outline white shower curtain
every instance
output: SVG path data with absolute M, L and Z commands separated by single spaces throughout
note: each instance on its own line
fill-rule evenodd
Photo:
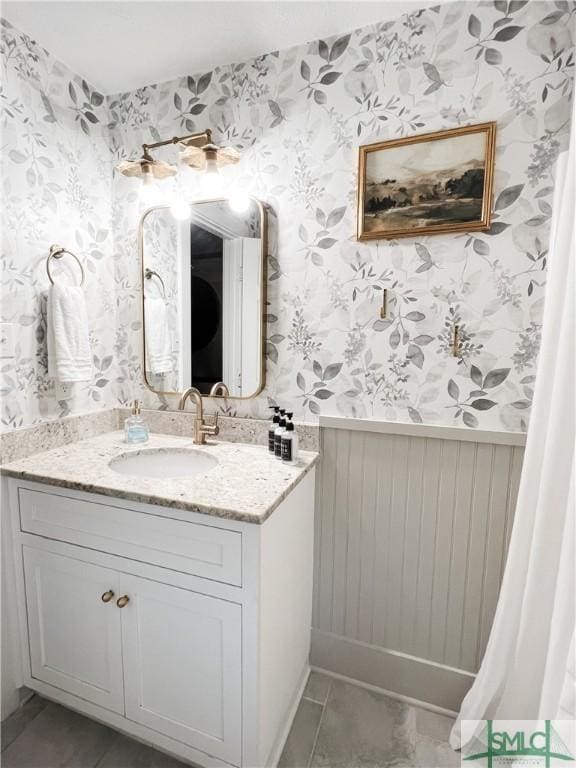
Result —
M 460 721 L 492 719 L 572 719 L 576 717 L 575 694 L 575 603 L 576 597 L 574 461 L 576 433 L 575 426 L 576 373 L 575 362 L 575 278 L 576 244 L 575 240 L 576 116 L 573 111 L 570 151 L 559 158 L 541 346 L 533 407 L 507 564 L 493 626 L 483 662 L 475 682 L 465 699 L 451 736 L 453 748 L 461 747 Z

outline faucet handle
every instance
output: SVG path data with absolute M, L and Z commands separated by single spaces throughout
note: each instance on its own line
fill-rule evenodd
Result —
M 218 416 L 218 411 L 213 414 L 206 414 L 204 418 L 203 430 L 206 434 L 213 435 L 219 435 Z

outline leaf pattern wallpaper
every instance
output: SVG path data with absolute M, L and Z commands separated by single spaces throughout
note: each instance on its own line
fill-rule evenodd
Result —
M 116 288 L 112 259 L 111 205 L 111 157 L 108 134 L 108 113 L 103 96 L 69 71 L 25 35 L 3 22 L 1 43 L 2 73 L 2 230 L 1 278 L 2 297 L 1 320 L 15 327 L 16 359 L 0 359 L 3 430 L 27 425 L 46 419 L 115 404 L 115 336 Z M 46 323 L 46 292 L 49 284 L 46 269 L 47 250 L 55 242 L 79 254 L 86 274 L 85 288 L 90 325 L 90 340 L 93 357 L 93 381 L 57 387 L 47 376 Z M 79 281 L 77 267 L 68 256 L 51 264 L 55 279 Z
M 7 70 L 4 100 L 4 178 L 9 187 L 3 289 L 13 306 L 2 318 L 22 325 L 18 361 L 2 366 L 14 394 L 5 399 L 3 423 L 15 427 L 77 406 L 51 389 L 45 375 L 43 329 L 38 295 L 47 285 L 41 261 L 48 240 L 71 239 L 92 268 L 89 274 L 96 376 L 82 394 L 85 406 L 127 401 L 137 395 L 150 407 L 174 407 L 174 403 L 147 391 L 142 383 L 139 261 L 136 245 L 141 210 L 136 184 L 110 171 L 118 160 L 137 154 L 143 141 L 212 127 L 217 143 L 234 145 L 242 151 L 241 165 L 224 171 L 226 186 L 239 186 L 269 204 L 271 212 L 271 243 L 268 267 L 267 386 L 253 401 L 231 401 L 222 410 L 240 415 L 266 417 L 270 403 L 281 403 L 307 421 L 326 414 L 518 431 L 528 426 L 541 326 L 556 159 L 567 144 L 573 86 L 575 2 L 498 0 L 484 3 L 456 2 L 413 12 L 392 21 L 159 84 L 104 99 L 16 30 L 5 27 L 2 52 Z M 355 234 L 357 146 L 371 142 L 492 120 L 498 122 L 493 225 L 489 232 L 358 243 Z M 164 195 L 203 196 L 198 176 L 186 171 L 177 182 L 162 182 Z M 450 330 L 456 322 L 461 328 L 462 358 L 450 357 Z M 27 169 L 41 165 L 40 154 L 55 166 L 38 168 L 43 180 L 36 190 Z M 379 315 L 383 287 L 388 289 L 390 316 L 383 321 Z

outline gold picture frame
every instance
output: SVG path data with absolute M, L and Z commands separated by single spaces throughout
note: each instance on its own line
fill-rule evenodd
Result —
M 490 228 L 491 221 L 496 122 L 487 122 L 360 146 L 359 151 L 357 213 L 357 240 L 392 239 L 455 232 L 481 231 Z M 408 151 L 416 145 L 422 145 L 419 151 Z M 430 143 L 437 143 L 438 147 L 431 147 Z

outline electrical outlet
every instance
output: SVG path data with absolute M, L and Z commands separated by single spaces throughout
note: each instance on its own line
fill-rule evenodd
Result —
M 0 358 L 5 359 L 13 359 L 15 356 L 15 345 L 14 324 L 10 323 L 0 323 Z

